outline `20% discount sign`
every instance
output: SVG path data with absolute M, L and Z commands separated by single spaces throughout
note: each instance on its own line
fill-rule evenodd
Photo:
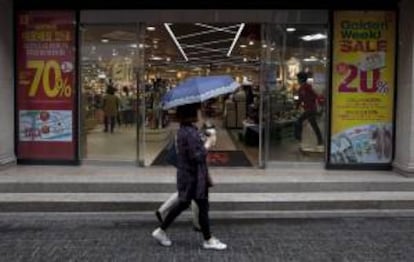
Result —
M 29 97 L 35 97 L 38 93 L 41 82 L 42 84 L 43 90 L 47 97 L 52 98 L 61 97 L 65 97 L 69 98 L 72 94 L 72 88 L 68 82 L 68 78 L 63 79 L 62 74 L 62 69 L 59 63 L 55 60 L 29 60 L 27 63 L 27 68 L 36 70 L 34 76 L 28 92 Z

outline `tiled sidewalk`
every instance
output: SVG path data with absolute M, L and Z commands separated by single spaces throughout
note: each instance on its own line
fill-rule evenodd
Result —
M 141 221 L 132 215 L 106 215 L 93 216 L 87 215 L 72 216 L 47 214 L 38 216 L 27 214 L 15 216 L 0 216 L 0 253 L 1 261 L 91 261 L 141 261 L 145 262 L 160 261 L 214 261 L 261 262 L 314 261 L 323 262 L 340 261 L 367 262 L 371 261 L 382 262 L 412 261 L 414 254 L 414 218 L 404 218 L 370 219 L 366 218 L 346 219 L 286 219 L 264 220 L 212 220 L 212 228 L 214 234 L 230 246 L 226 251 L 207 251 L 200 248 L 201 234 L 192 231 L 190 222 L 178 221 L 173 224 L 168 232 L 173 242 L 173 246 L 168 248 L 160 246 L 149 235 L 156 225 L 155 218 L 153 222 Z

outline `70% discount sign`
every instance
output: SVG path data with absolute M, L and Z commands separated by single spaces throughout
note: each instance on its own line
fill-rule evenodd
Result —
M 34 97 L 38 93 L 40 84 L 42 80 L 43 89 L 46 96 L 50 98 L 63 97 L 71 97 L 72 93 L 72 89 L 69 83 L 67 78 L 63 79 L 62 76 L 62 72 L 61 68 L 59 64 L 56 60 L 50 60 L 46 61 L 42 60 L 29 60 L 27 63 L 27 68 L 31 69 L 35 69 L 35 74 L 28 93 L 29 97 Z M 51 81 L 50 75 L 54 76 L 54 81 Z M 51 82 L 55 84 L 51 85 Z

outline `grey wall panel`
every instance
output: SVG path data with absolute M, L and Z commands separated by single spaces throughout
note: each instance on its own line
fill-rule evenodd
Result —
M 15 160 L 14 151 L 14 105 L 13 62 L 12 33 L 13 35 L 12 14 L 12 1 L 4 0 L 0 0 L 0 24 L 2 28 L 0 36 L 0 166 L 4 164 Z
M 153 23 L 174 22 L 187 23 L 198 22 L 221 23 L 232 23 L 236 22 L 255 23 L 272 23 L 295 24 L 324 24 L 328 22 L 328 12 L 324 10 L 86 10 L 81 12 L 81 23 L 88 24 L 110 24 L 131 23 L 142 22 Z
M 398 65 L 397 98 L 397 103 L 396 108 L 397 112 L 396 117 L 396 128 L 395 155 L 394 166 L 404 172 L 414 174 L 414 121 L 413 117 L 414 103 L 414 94 L 413 90 L 414 86 L 414 21 L 412 18 L 414 11 L 414 2 L 411 0 L 405 0 L 401 2 L 399 27 L 399 36 L 397 49 L 399 49 Z

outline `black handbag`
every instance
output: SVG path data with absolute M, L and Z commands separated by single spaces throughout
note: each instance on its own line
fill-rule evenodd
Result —
M 174 137 L 174 138 L 169 144 L 167 147 L 167 152 L 165 157 L 165 161 L 169 164 L 175 167 L 177 167 L 178 158 L 178 154 L 176 144 L 176 137 Z

